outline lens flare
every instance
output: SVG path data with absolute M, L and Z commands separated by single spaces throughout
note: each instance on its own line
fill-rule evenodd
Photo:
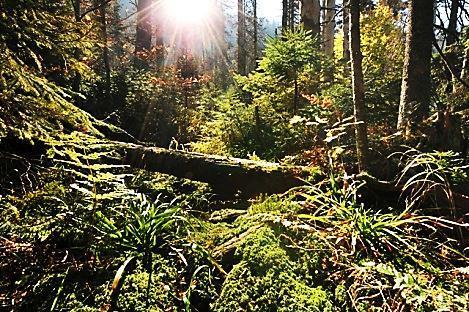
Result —
M 166 18 L 173 23 L 177 24 L 182 27 L 192 26 L 204 23 L 212 17 L 215 11 L 215 6 L 213 0 L 165 0 L 164 9 Z

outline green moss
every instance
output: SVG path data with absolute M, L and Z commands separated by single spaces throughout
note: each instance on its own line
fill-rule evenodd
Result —
M 247 237 L 237 250 L 235 254 L 248 264 L 250 268 L 258 274 L 263 274 L 270 270 L 281 271 L 291 269 L 293 266 L 285 250 L 280 245 L 280 241 L 273 230 L 269 227 L 263 227 Z
M 284 245 L 275 229 L 268 226 L 263 226 L 245 238 L 236 251 L 235 255 L 240 261 L 230 272 L 223 285 L 220 297 L 213 306 L 213 311 L 331 311 L 330 294 L 320 287 L 315 287 L 309 279 L 300 272 L 304 272 L 302 265 L 304 259 L 300 257 L 291 257 L 290 252 Z
M 298 212 L 301 208 L 301 206 L 290 198 L 283 198 L 277 195 L 273 195 L 262 201 L 253 204 L 248 210 L 251 215 L 262 213 L 272 213 L 276 214 L 281 213 L 293 213 Z
M 232 225 L 223 222 L 217 223 L 213 223 L 201 220 L 198 220 L 195 226 L 197 230 L 192 235 L 195 241 L 209 249 L 213 249 L 227 241 L 234 236 L 233 233 L 234 229 Z
M 155 270 L 151 277 L 151 285 L 148 298 L 147 297 L 147 291 L 148 281 L 150 277 L 148 273 L 139 269 L 134 273 L 127 277 L 121 291 L 118 302 L 119 309 L 123 311 L 166 311 L 175 305 L 174 299 L 176 298 L 177 291 L 174 283 L 178 278 L 177 268 L 168 260 L 163 259 L 161 256 L 158 256 L 155 262 Z
M 169 294 L 170 287 L 159 281 L 158 276 L 152 275 L 152 283 L 149 294 L 151 295 L 147 298 L 147 289 L 149 274 L 145 272 L 140 272 L 128 276 L 118 301 L 119 308 L 124 311 L 164 311 L 164 306 L 169 307 L 171 300 L 169 300 L 170 292 Z
M 288 270 L 280 272 L 272 269 L 263 274 L 258 274 L 250 268 L 250 263 L 243 261 L 235 266 L 225 281 L 220 297 L 213 306 L 213 311 L 293 311 L 332 311 L 332 307 L 328 293 L 320 287 L 312 287 L 302 282 L 300 278 Z
M 335 292 L 335 300 L 339 303 L 345 304 L 347 300 L 347 290 L 345 286 L 346 285 L 340 285 L 336 287 Z

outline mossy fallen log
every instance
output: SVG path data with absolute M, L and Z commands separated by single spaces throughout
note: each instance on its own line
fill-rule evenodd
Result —
M 137 145 L 125 145 L 126 155 L 123 163 L 133 168 L 145 169 L 149 171 L 169 174 L 181 178 L 185 178 L 210 184 L 215 192 L 222 195 L 237 195 L 243 198 L 249 198 L 261 194 L 271 194 L 282 193 L 294 187 L 303 185 L 305 180 L 316 179 L 320 170 L 304 167 L 284 166 L 274 163 L 202 154 L 151 147 L 144 147 Z

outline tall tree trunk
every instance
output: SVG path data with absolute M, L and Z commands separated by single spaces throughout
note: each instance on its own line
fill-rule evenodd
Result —
M 459 0 L 451 0 L 450 17 L 449 16 L 448 32 L 446 38 L 446 48 L 450 47 L 457 42 L 458 38 L 458 31 L 457 27 L 459 8 Z M 453 72 L 448 69 L 447 68 L 446 75 L 449 82 L 447 89 L 447 93 L 455 92 L 457 88 L 458 83 L 457 81 L 457 77 L 454 76 Z M 448 65 L 455 70 L 457 61 L 457 56 L 454 51 L 449 51 L 445 54 L 448 60 Z
M 319 37 L 320 33 L 320 0 L 302 0 L 301 13 L 301 19 L 305 29 L 312 32 L 313 36 Z
M 324 0 L 324 16 L 323 39 L 323 49 L 326 56 L 332 58 L 334 54 L 334 44 L 335 22 L 335 0 Z
M 431 64 L 434 14 L 434 0 L 412 0 L 410 4 L 410 19 L 407 29 L 407 37 L 401 95 L 397 128 L 401 130 L 406 137 L 412 134 L 420 123 L 428 116 L 431 93 Z
M 111 76 L 111 68 L 109 52 L 108 43 L 107 17 L 106 12 L 107 5 L 103 3 L 99 8 L 98 13 L 98 17 L 101 30 L 101 38 L 103 45 L 102 50 L 102 54 L 105 76 L 105 83 L 106 101 L 110 101 Z M 98 1 L 97 5 L 101 4 Z
M 137 53 L 151 50 L 152 42 L 152 26 L 151 19 L 152 15 L 151 10 L 151 6 L 152 0 L 138 0 L 137 5 L 137 22 L 136 41 L 135 52 Z
M 344 76 L 348 76 L 350 68 L 349 62 L 351 57 L 350 52 L 350 31 L 349 0 L 343 0 L 343 60 L 345 64 L 344 69 Z
M 366 116 L 365 95 L 364 82 L 362 64 L 362 58 L 363 58 L 360 45 L 361 44 L 360 23 L 360 0 L 350 0 L 350 46 L 352 62 L 352 78 L 353 92 L 354 110 L 356 137 L 356 145 L 358 162 L 360 171 L 366 171 L 368 168 L 368 149 L 367 126 Z
M 289 18 L 288 20 L 289 13 L 289 0 L 283 0 L 282 5 L 282 32 L 284 32 L 288 27 Z
M 451 0 L 451 6 L 449 22 L 448 27 L 448 32 L 446 40 L 446 46 L 450 46 L 458 41 L 458 37 L 457 22 L 458 18 L 459 8 L 459 1 L 461 0 Z
M 82 17 L 81 16 L 81 0 L 73 0 L 72 4 L 73 4 L 74 13 L 76 22 L 81 22 Z M 77 93 L 81 92 L 80 91 L 81 79 L 81 74 L 78 72 L 76 72 L 72 83 L 72 90 Z M 76 55 L 74 55 L 76 59 L 79 59 L 81 55 L 79 49 L 76 49 L 74 53 Z
M 238 0 L 238 32 L 237 36 L 238 54 L 238 72 L 241 76 L 246 74 L 246 59 L 247 61 L 246 52 L 246 31 L 245 8 L 245 0 Z
M 289 5 L 289 26 L 290 30 L 294 30 L 295 26 L 296 14 L 296 0 L 290 0 Z
M 257 0 L 253 0 L 253 27 L 254 32 L 253 34 L 254 38 L 253 42 L 254 46 L 254 48 L 253 67 L 252 65 L 253 70 L 256 69 L 257 65 L 258 51 L 258 25 L 259 27 L 258 18 L 258 12 L 257 14 L 258 9 L 257 4 Z
M 122 26 L 118 24 L 121 18 L 120 15 L 121 5 L 117 1 L 112 4 L 112 12 L 110 16 L 109 27 L 109 34 L 112 40 L 112 49 L 115 59 L 119 59 L 124 56 L 125 52 L 124 48 L 123 35 Z
M 334 55 L 334 45 L 335 23 L 335 0 L 324 0 L 324 4 L 325 10 L 324 15 L 323 40 L 323 52 L 328 58 L 333 59 Z M 326 73 L 326 81 L 334 81 L 334 73 L 332 69 Z

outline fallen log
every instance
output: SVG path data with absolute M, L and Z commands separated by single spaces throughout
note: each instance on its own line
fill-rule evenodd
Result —
M 181 178 L 185 178 L 210 184 L 216 193 L 222 195 L 237 195 L 243 198 L 249 198 L 261 194 L 274 194 L 283 193 L 294 187 L 305 185 L 304 180 L 318 174 L 319 170 L 305 167 L 283 166 L 275 163 L 201 154 L 153 147 L 146 147 L 130 144 L 125 146 L 126 155 L 123 163 L 133 168 L 145 169 L 149 171 L 169 174 Z

